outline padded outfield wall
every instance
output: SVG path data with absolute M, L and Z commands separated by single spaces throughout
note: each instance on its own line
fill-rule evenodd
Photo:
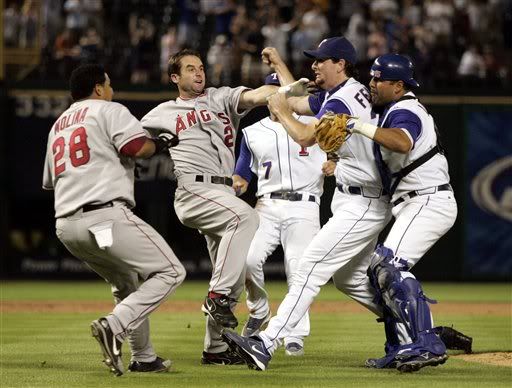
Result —
M 420 262 L 413 271 L 423 280 L 509 280 L 512 276 L 512 157 L 512 99 L 506 97 L 419 96 L 435 118 L 447 152 L 452 180 L 459 206 L 459 215 L 454 227 Z M 70 103 L 68 92 L 61 90 L 28 90 L 16 89 L 2 94 L 2 119 L 0 159 L 2 182 L 0 212 L 2 276 L 6 278 L 29 277 L 37 278 L 58 277 L 82 278 L 94 276 L 69 254 L 54 236 L 53 195 L 40 189 L 47 134 L 55 119 Z M 172 206 L 175 185 L 171 160 L 164 156 L 141 162 L 140 178 L 136 184 L 137 214 L 150 223 L 165 237 L 187 268 L 190 277 L 208 277 L 210 264 L 204 240 L 196 231 L 183 227 L 177 219 Z M 124 104 L 139 118 L 161 101 L 174 97 L 170 92 L 151 93 L 119 92 L 115 94 L 116 100 Z M 269 277 L 284 277 L 281 254 L 279 250 L 265 266 Z M 322 198 L 321 215 L 323 224 L 330 216 L 329 205 L 334 187 L 333 179 L 326 179 L 326 192 Z M 242 122 L 241 126 L 249 125 L 268 113 L 264 107 L 251 112 Z M 254 184 L 243 198 L 254 204 Z

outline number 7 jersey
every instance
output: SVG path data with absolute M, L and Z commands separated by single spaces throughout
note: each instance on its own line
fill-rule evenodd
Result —
M 104 203 L 114 200 L 125 201 L 129 207 L 134 207 L 134 160 L 120 154 L 121 148 L 132 140 L 146 135 L 139 121 L 122 104 L 100 100 L 87 99 L 72 104 L 54 123 L 48 137 L 43 179 L 43 188 L 47 190 L 55 190 L 55 203 L 56 219 L 74 213 L 84 205 L 90 203 Z
M 251 154 L 251 169 L 258 177 L 258 190 L 256 195 L 260 196 L 273 192 L 291 191 L 296 192 L 303 191 L 319 197 L 323 194 L 323 180 L 322 165 L 326 160 L 326 155 L 317 144 L 307 148 L 302 147 L 293 140 L 279 122 L 272 121 L 269 116 L 242 130 L 244 135 L 247 146 Z M 311 121 L 311 117 L 294 115 L 298 120 L 304 123 Z

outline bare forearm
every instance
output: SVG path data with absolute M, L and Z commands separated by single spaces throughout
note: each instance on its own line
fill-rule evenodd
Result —
M 239 102 L 238 106 L 238 110 L 240 111 L 253 108 L 259 106 L 266 105 L 268 97 L 277 91 L 278 87 L 271 85 L 264 85 L 256 89 L 244 91 L 241 96 Z
M 316 141 L 315 138 L 315 119 L 312 123 L 305 124 L 295 119 L 291 113 L 292 112 L 286 112 L 277 115 L 279 120 L 290 136 L 295 142 L 304 147 L 308 147 L 314 145 Z
M 146 159 L 154 155 L 155 151 L 155 145 L 154 141 L 148 138 L 142 147 L 135 155 L 136 158 L 142 158 Z
M 413 145 L 410 139 L 402 129 L 398 128 L 381 128 L 369 123 L 368 124 L 357 118 L 348 120 L 352 125 L 351 130 L 352 132 L 366 137 L 374 141 L 393 152 L 402 153 L 408 153 L 411 149 Z
M 402 129 L 396 128 L 378 128 L 374 136 L 373 140 L 381 145 L 386 148 L 394 152 L 401 153 L 407 153 L 412 149 L 412 144 L 409 138 Z
M 278 76 L 281 85 L 287 85 L 294 82 L 295 81 L 294 77 L 284 62 L 281 62 L 274 65 L 274 69 Z
M 289 105 L 292 110 L 296 113 L 300 115 L 303 115 L 312 116 L 313 114 L 309 104 L 309 99 L 308 95 L 303 97 L 291 97 L 287 99 Z

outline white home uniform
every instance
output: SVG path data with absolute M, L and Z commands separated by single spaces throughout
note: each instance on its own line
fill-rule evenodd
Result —
M 381 308 L 371 301 L 373 290 L 366 286 L 367 277 L 366 272 L 369 265 L 369 257 L 374 248 L 379 233 L 390 219 L 389 197 L 383 194 L 380 175 L 373 158 L 373 142 L 361 136 L 351 136 L 338 152 L 340 157 L 335 174 L 338 187 L 334 195 L 332 205 L 333 216 L 322 228 L 309 245 L 302 257 L 292 285 L 288 293 L 279 308 L 276 316 L 272 318 L 267 329 L 259 333 L 270 353 L 289 335 L 308 309 L 321 288 L 332 276 L 339 289 L 377 314 L 381 314 Z M 356 116 L 367 122 L 373 122 L 370 104 L 368 100 L 369 94 L 366 88 L 356 80 L 350 78 L 335 92 L 327 95 L 324 105 L 331 99 L 337 99 L 345 104 L 351 115 Z
M 251 155 L 250 168 L 258 178 L 257 202 L 256 207 L 260 217 L 260 224 L 251 245 L 247 259 L 247 273 L 246 278 L 247 304 L 251 317 L 260 319 L 266 317 L 270 310 L 267 292 L 265 290 L 263 266 L 269 256 L 279 244 L 283 246 L 285 270 L 289 287 L 294 281 L 294 274 L 304 251 L 320 228 L 319 213 L 320 198 L 323 192 L 323 184 L 322 163 L 326 161 L 326 154 L 316 145 L 305 149 L 293 141 L 281 124 L 267 117 L 243 130 L 246 145 Z M 309 334 L 310 326 L 307 312 L 289 336 L 285 340 L 285 344 L 296 343 L 303 345 L 303 339 Z M 306 123 L 312 120 L 309 116 L 298 116 L 299 121 Z
M 123 337 L 127 333 L 132 352 L 132 361 L 149 362 L 155 360 L 156 355 L 149 338 L 149 323 L 147 316 L 165 300 L 185 278 L 185 270 L 167 243 L 154 229 L 132 213 L 130 209 L 134 207 L 134 160 L 119 153 L 121 148 L 132 140 L 146 135 L 140 123 L 124 106 L 114 102 L 88 99 L 72 104 L 57 120 L 49 133 L 42 188 L 55 191 L 56 233 L 60 240 L 72 254 L 81 259 L 110 284 L 116 303 L 114 310 L 106 318 L 114 334 Z
M 396 260 L 405 259 L 409 268 L 415 265 L 420 259 L 454 224 L 457 214 L 457 204 L 451 187 L 447 161 L 444 155 L 438 153 L 429 160 L 401 179 L 392 198 L 393 207 L 392 212 L 396 220 L 384 243 L 386 247 L 393 250 Z M 405 128 L 405 132 L 410 138 L 414 145 L 411 151 L 406 154 L 393 153 L 381 146 L 382 158 L 393 174 L 419 158 L 437 145 L 437 137 L 434 121 L 432 117 L 418 100 L 414 98 L 400 101 L 396 103 L 386 112 L 381 121 L 384 127 L 395 126 L 389 119 L 397 111 L 408 111 L 417 116 L 421 122 L 421 129 L 415 140 Z M 405 96 L 415 97 L 412 92 L 408 92 Z
M 239 122 L 244 114 L 237 111 L 238 103 L 242 92 L 247 89 L 243 87 L 234 88 L 222 87 L 220 88 L 207 88 L 202 95 L 192 99 L 183 99 L 179 97 L 175 100 L 162 103 L 148 113 L 141 121 L 144 127 L 166 132 L 178 136 L 179 144 L 171 149 L 171 156 L 174 162 L 174 172 L 178 181 L 174 204 L 177 216 L 184 225 L 198 230 L 205 236 L 213 268 L 209 291 L 226 295 L 237 300 L 243 289 L 245 274 L 245 262 L 252 239 L 258 227 L 258 216 L 255 210 L 246 203 L 235 196 L 231 179 L 235 164 L 235 141 Z M 228 347 L 222 340 L 220 333 L 221 329 L 211 318 L 207 318 L 207 332 L 205 340 L 205 352 L 216 353 L 225 351 Z

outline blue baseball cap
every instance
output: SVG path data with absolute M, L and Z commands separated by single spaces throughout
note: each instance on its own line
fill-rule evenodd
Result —
M 280 86 L 280 83 L 278 78 L 277 73 L 274 72 L 266 76 L 265 81 L 265 85 L 275 85 Z
M 355 64 L 357 61 L 356 51 L 353 45 L 344 37 L 334 37 L 332 38 L 324 39 L 318 46 L 317 50 L 305 50 L 304 53 L 305 56 L 315 59 L 328 59 L 332 58 L 337 59 L 343 59 L 350 63 Z

